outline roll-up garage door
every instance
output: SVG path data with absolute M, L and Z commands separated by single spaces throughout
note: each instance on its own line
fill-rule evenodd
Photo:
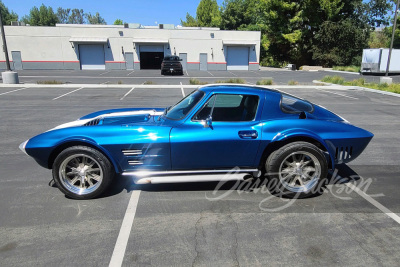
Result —
M 161 64 L 164 57 L 164 46 L 162 45 L 140 45 L 140 68 L 143 69 L 161 69 Z
M 249 47 L 233 46 L 228 46 L 227 55 L 227 70 L 248 70 L 249 60 Z
M 105 64 L 104 45 L 102 44 L 80 44 L 79 47 L 79 52 L 81 67 L 82 70 L 104 70 L 105 68 Z

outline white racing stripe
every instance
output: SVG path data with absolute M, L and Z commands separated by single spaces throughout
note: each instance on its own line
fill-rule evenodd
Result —
M 30 87 L 26 87 L 22 88 L 10 91 L 4 93 L 0 93 L 0 95 L 3 95 L 18 91 L 27 89 Z
M 56 100 L 72 93 L 80 90 L 84 88 L 85 87 L 81 87 L 79 88 L 67 93 L 60 96 L 52 99 L 52 100 Z
M 109 267 L 118 267 L 122 266 L 123 261 L 125 254 L 126 249 L 130 234 L 137 208 L 140 194 L 141 190 L 134 190 L 131 195 L 130 199 L 120 230 L 114 249 L 109 265 Z
M 355 192 L 366 200 L 384 213 L 395 221 L 400 224 L 400 217 L 374 199 L 356 186 L 350 183 L 346 183 L 346 186 L 350 188 L 355 191 Z

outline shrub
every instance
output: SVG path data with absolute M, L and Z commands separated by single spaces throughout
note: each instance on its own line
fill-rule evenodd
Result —
M 190 77 L 189 83 L 192 85 L 204 85 L 209 83 L 206 82 L 202 82 L 197 79 L 191 78 Z
M 260 85 L 271 85 L 273 84 L 273 80 L 271 79 L 265 79 L 261 80 L 257 81 L 257 83 L 255 84 Z
M 242 79 L 238 78 L 233 78 L 226 80 L 220 80 L 215 82 L 218 83 L 229 83 L 244 84 L 246 83 L 246 81 Z
M 37 84 L 63 84 L 63 82 L 54 80 L 45 80 L 41 81 L 37 81 Z
M 297 81 L 291 80 L 288 82 L 288 85 L 298 85 L 299 83 Z

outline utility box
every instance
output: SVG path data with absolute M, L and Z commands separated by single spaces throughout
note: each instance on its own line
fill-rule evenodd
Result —
M 361 73 L 366 74 L 368 73 L 375 74 L 385 73 L 386 71 L 389 53 L 389 48 L 379 48 L 377 49 L 364 49 L 363 52 L 361 67 Z M 400 49 L 393 49 L 392 51 L 389 69 L 389 73 L 400 73 Z

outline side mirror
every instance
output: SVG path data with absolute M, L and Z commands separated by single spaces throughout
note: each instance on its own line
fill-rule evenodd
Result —
M 212 116 L 210 116 L 212 115 L 208 116 L 206 120 L 205 119 L 204 128 L 209 128 L 213 130 L 212 121 Z

